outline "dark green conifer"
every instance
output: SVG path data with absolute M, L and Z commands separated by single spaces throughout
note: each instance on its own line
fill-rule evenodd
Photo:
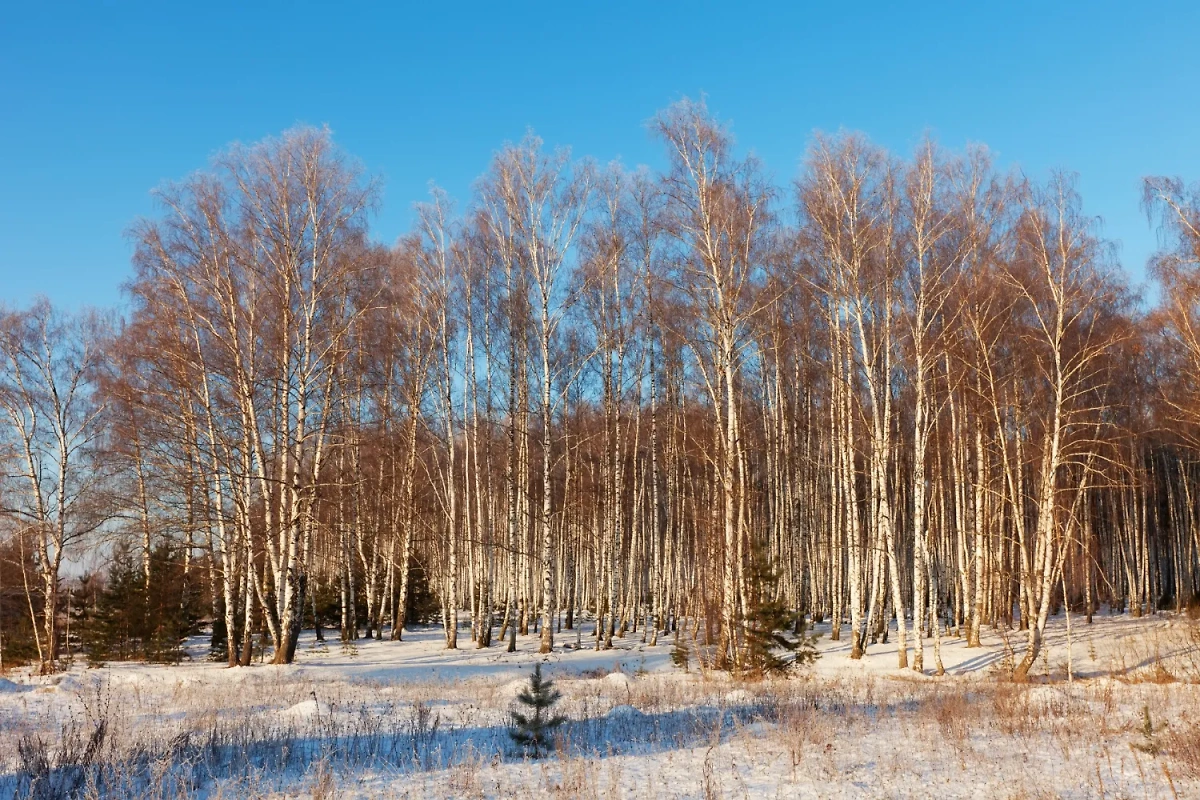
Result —
M 148 583 L 141 560 L 126 543 L 115 549 L 104 587 L 97 591 L 91 581 L 83 582 L 77 594 L 80 601 L 76 608 L 80 641 L 90 663 L 97 664 L 110 660 L 142 659 L 162 663 L 178 662 L 183 656 L 182 642 L 197 629 L 200 601 L 198 587 L 185 572 L 178 550 L 163 544 L 151 553 Z
M 811 664 L 819 655 L 815 647 L 815 637 L 805 634 L 803 616 L 789 607 L 778 591 L 779 575 L 760 548 L 756 548 L 751 558 L 746 577 L 749 590 L 748 607 L 745 619 L 745 635 L 743 665 L 745 671 L 755 674 L 786 672 L 796 666 Z
M 548 750 L 552 742 L 555 729 L 566 721 L 565 716 L 550 713 L 551 709 L 561 698 L 561 693 L 555 689 L 552 680 L 542 677 L 541 666 L 539 662 L 530 678 L 530 684 L 528 688 L 521 691 L 517 699 L 526 709 L 532 709 L 532 715 L 515 710 L 511 712 L 512 724 L 510 735 L 514 742 L 533 754 L 535 758 Z

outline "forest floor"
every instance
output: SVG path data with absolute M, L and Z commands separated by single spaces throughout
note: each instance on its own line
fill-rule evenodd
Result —
M 849 642 L 830 640 L 828 625 L 818 626 L 820 660 L 786 679 L 737 681 L 724 674 L 675 666 L 670 637 L 650 647 L 639 632 L 614 640 L 614 650 L 595 651 L 591 635 L 562 631 L 552 655 L 538 656 L 536 636 L 521 637 L 513 655 L 500 644 L 476 651 L 465 628 L 457 651 L 446 651 L 440 628 L 406 631 L 405 641 L 317 642 L 308 632 L 293 666 L 228 669 L 203 659 L 206 642 L 191 643 L 193 659 L 172 667 L 119 662 L 91 669 L 80 663 L 50 678 L 15 671 L 0 679 L 0 796 L 145 798 L 208 797 L 502 798 L 539 793 L 549 798 L 1042 797 L 1113 798 L 1200 797 L 1200 622 L 1165 613 L 1136 619 L 1104 614 L 1091 625 L 1072 615 L 1069 663 L 1065 618 L 1050 622 L 1047 647 L 1027 683 L 1011 682 L 1011 666 L 1024 650 L 1024 633 L 985 629 L 982 648 L 967 649 L 963 640 L 946 635 L 941 647 L 946 676 L 933 677 L 933 642 L 926 640 L 925 675 L 897 668 L 896 631 L 859 661 L 848 659 Z M 564 694 L 559 709 L 568 716 L 555 751 L 538 760 L 515 752 L 507 734 L 508 711 L 537 661 Z

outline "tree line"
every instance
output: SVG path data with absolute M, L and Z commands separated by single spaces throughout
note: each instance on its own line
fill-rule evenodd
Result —
M 130 229 L 135 250 L 127 313 L 63 312 L 44 302 L 0 316 L 0 521 L 0 667 L 25 657 L 53 671 L 76 623 L 89 632 L 124 630 L 119 656 L 152 656 L 208 620 L 220 660 L 249 665 L 259 636 L 277 663 L 291 663 L 303 627 L 398 640 L 415 616 L 440 621 L 448 646 L 504 647 L 533 632 L 545 653 L 568 631 L 597 649 L 638 630 L 651 645 L 670 635 L 715 668 L 752 670 L 768 657 L 756 619 L 828 622 L 832 639 L 849 638 L 853 659 L 889 635 L 898 639 L 899 666 L 939 671 L 942 636 L 963 636 L 976 647 L 984 626 L 1019 628 L 1028 641 L 1015 671 L 1024 676 L 1040 654 L 1047 618 L 1065 608 L 1090 619 L 1103 604 L 1135 615 L 1196 604 L 1200 588 L 1200 404 L 1200 190 L 1163 177 L 1144 181 L 1144 205 L 1164 244 L 1150 265 L 1161 299 L 1151 308 L 1130 284 L 1067 173 L 1040 181 L 996 168 L 984 147 L 949 153 L 928 140 L 901 159 L 856 134 L 815 135 L 795 181 L 780 188 L 702 103 L 680 100 L 649 123 L 666 154 L 662 171 L 595 165 L 529 137 L 500 149 L 462 207 L 438 190 L 416 208 L 414 229 L 390 247 L 369 237 L 379 186 L 320 129 L 304 128 L 222 153 L 205 171 L 157 190 L 158 212 Z M 66 580 L 63 561 L 112 551 L 109 611 L 99 609 L 105 576 Z M 139 624 L 113 622 L 113 609 L 140 609 Z

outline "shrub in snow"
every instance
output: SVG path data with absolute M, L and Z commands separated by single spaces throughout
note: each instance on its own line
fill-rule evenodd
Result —
M 532 713 L 515 710 L 511 712 L 513 726 L 510 732 L 511 739 L 527 751 L 532 751 L 534 758 L 549 749 L 555 729 L 567 720 L 564 716 L 551 713 L 551 709 L 561 698 L 561 693 L 555 689 L 552 680 L 542 677 L 541 666 L 539 662 L 530 677 L 529 686 L 518 694 L 517 701 L 526 709 L 530 709 Z

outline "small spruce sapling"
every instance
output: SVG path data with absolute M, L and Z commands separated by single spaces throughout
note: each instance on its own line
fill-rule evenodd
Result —
M 561 698 L 561 693 L 555 689 L 552 681 L 542 676 L 540 662 L 530 677 L 530 686 L 519 693 L 517 699 L 521 705 L 528 709 L 532 709 L 532 716 L 516 710 L 510 712 L 512 719 L 512 727 L 509 732 L 512 740 L 526 750 L 531 750 L 535 758 L 550 747 L 555 729 L 567 720 L 565 716 L 551 713 L 551 709 Z
M 804 634 L 805 626 L 802 615 L 790 609 L 778 590 L 780 577 L 761 548 L 756 548 L 748 568 L 747 582 L 751 589 L 745 620 L 745 644 L 744 663 L 749 672 L 760 674 L 785 672 L 794 667 L 811 664 L 819 655 L 815 645 L 816 636 Z

